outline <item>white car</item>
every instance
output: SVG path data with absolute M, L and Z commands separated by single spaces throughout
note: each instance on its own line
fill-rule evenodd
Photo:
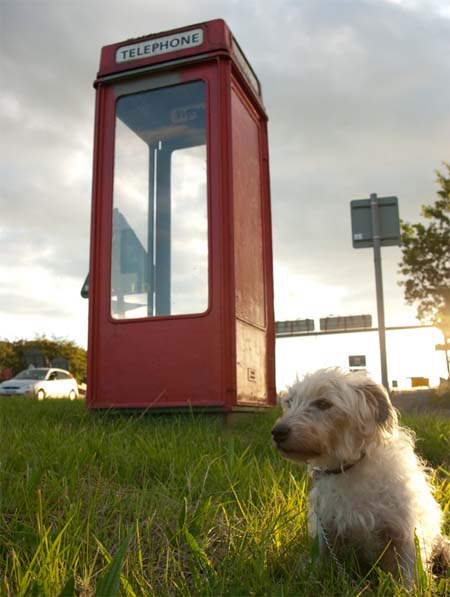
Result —
M 76 381 L 72 375 L 67 371 L 61 369 L 51 368 L 31 368 L 23 371 L 14 377 L 0 384 L 0 395 L 34 395 L 40 400 L 47 398 L 68 398 L 74 401 L 78 396 L 78 386 Z

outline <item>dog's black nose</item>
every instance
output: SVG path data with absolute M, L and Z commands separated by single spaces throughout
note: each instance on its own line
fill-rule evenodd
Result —
M 276 443 L 280 443 L 287 439 L 290 433 L 290 426 L 284 423 L 280 423 L 275 425 L 272 429 L 272 434 L 273 438 Z

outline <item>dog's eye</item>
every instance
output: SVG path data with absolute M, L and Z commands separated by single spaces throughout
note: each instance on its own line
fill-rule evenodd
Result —
M 291 408 L 292 404 L 292 398 L 289 398 L 284 400 L 284 407 L 287 408 Z
M 325 399 L 320 399 L 318 400 L 317 400 L 312 403 L 314 407 L 318 408 L 320 410 L 326 410 L 332 407 L 333 406 L 332 403 Z

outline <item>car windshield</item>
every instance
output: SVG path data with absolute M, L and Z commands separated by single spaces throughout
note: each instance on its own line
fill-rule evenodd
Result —
M 44 380 L 48 372 L 48 369 L 40 369 L 34 368 L 36 369 L 28 369 L 23 371 L 16 376 L 15 379 L 30 380 Z

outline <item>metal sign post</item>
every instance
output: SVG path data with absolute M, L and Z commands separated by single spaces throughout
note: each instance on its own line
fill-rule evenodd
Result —
M 378 196 L 374 193 L 370 195 L 372 228 L 372 232 L 374 255 L 375 278 L 376 286 L 377 308 L 377 314 L 379 333 L 380 356 L 382 383 L 387 390 L 389 390 L 389 386 L 387 368 L 387 362 L 385 332 L 384 301 L 382 275 L 381 252 L 381 238 L 380 221 L 378 201 Z
M 374 253 L 375 280 L 376 284 L 377 310 L 382 384 L 389 391 L 385 332 L 385 323 L 381 255 L 381 246 L 400 245 L 400 223 L 397 197 L 379 197 L 373 192 L 368 199 L 351 201 L 352 234 L 353 248 L 360 248 L 373 247 Z

